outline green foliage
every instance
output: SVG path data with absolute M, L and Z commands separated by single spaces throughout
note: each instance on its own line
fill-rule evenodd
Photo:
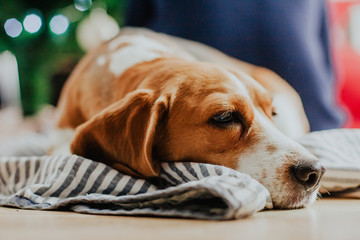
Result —
M 9 1 L 0 1 L 0 51 L 9 50 L 16 56 L 18 63 L 21 94 L 24 115 L 29 115 L 35 113 L 44 104 L 49 103 L 51 96 L 51 80 L 54 74 L 63 68 L 70 62 L 75 62 L 79 60 L 84 53 L 80 48 L 76 40 L 75 34 L 78 23 L 88 15 L 91 9 L 83 12 L 78 11 L 74 8 L 73 1 L 63 1 L 34 0 L 30 1 L 26 0 L 13 0 Z M 3 27 L 6 20 L 10 18 L 15 18 L 21 22 L 23 21 L 27 13 L 33 9 L 37 9 L 41 12 L 43 24 L 38 33 L 31 34 L 23 30 L 20 36 L 13 38 L 7 35 Z M 120 27 L 124 22 L 124 18 L 125 0 L 93 0 L 93 7 L 98 6 L 105 7 L 110 15 L 119 22 Z M 52 17 L 59 13 L 64 13 L 76 15 L 76 19 L 71 23 L 66 33 L 59 35 L 53 34 L 49 28 L 49 23 Z

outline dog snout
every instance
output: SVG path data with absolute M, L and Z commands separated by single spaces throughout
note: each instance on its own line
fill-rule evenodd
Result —
M 321 165 L 319 161 L 315 161 L 303 160 L 296 164 L 296 165 L 292 166 L 292 172 L 294 176 L 299 183 L 305 187 L 305 189 L 309 190 L 318 186 L 319 182 L 323 175 L 325 171 L 325 168 Z

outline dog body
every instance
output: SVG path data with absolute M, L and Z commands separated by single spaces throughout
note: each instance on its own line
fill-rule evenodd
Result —
M 127 28 L 122 30 L 119 36 L 101 46 L 86 56 L 75 69 L 66 84 L 60 98 L 57 126 L 65 136 L 65 145 L 71 143 L 70 152 L 95 160 L 103 162 L 125 173 L 135 176 L 147 178 L 158 177 L 161 161 L 192 161 L 223 165 L 251 175 L 269 189 L 275 207 L 284 208 L 292 208 L 303 207 L 315 200 L 319 182 L 324 170 L 316 158 L 289 137 L 296 137 L 308 131 L 308 124 L 298 95 L 285 81 L 269 70 L 251 65 L 231 58 L 211 48 L 201 44 L 142 29 Z

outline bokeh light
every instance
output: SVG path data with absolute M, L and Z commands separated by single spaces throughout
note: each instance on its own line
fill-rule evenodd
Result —
M 14 18 L 11 18 L 7 20 L 4 25 L 4 28 L 7 35 L 14 38 L 19 36 L 21 33 L 23 29 L 21 22 Z
M 88 10 L 91 6 L 92 4 L 92 0 L 74 0 L 74 5 L 76 9 L 80 11 L 84 11 Z
M 32 14 L 27 15 L 24 20 L 23 22 L 24 28 L 27 32 L 31 33 L 35 33 L 39 31 L 42 25 L 42 22 L 41 17 L 34 13 L 30 13 Z
M 65 33 L 69 26 L 69 19 L 65 16 L 62 14 L 57 14 L 51 19 L 50 24 L 50 28 L 52 32 L 59 35 Z

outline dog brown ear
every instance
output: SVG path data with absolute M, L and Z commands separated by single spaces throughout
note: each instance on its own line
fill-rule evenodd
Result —
M 161 118 L 167 110 L 169 101 L 166 97 L 161 97 L 156 99 L 152 91 L 141 90 L 129 94 L 125 98 L 114 103 L 77 128 L 75 136 L 71 146 L 72 153 L 97 161 L 102 162 L 124 173 L 144 178 L 158 176 L 160 171 L 160 162 L 152 158 L 152 149 L 155 135 Z

